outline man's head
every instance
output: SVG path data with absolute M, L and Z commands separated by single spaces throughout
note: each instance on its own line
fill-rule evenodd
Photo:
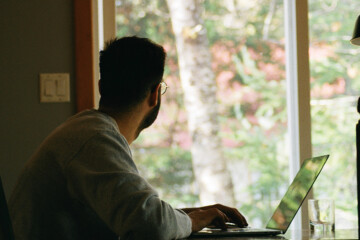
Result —
M 146 38 L 141 38 L 135 36 L 131 37 L 117 38 L 108 43 L 103 51 L 100 52 L 100 78 L 99 88 L 101 97 L 100 100 L 100 108 L 111 110 L 113 113 L 120 114 L 130 111 L 145 99 L 149 92 L 156 90 L 162 80 L 166 55 L 163 47 Z

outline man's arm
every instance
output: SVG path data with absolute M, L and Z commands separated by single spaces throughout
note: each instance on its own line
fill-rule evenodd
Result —
M 108 132 L 102 132 L 90 139 L 74 158 L 69 163 L 66 170 L 69 191 L 73 197 L 90 208 L 106 223 L 109 228 L 123 239 L 151 239 L 162 240 L 184 238 L 191 234 L 191 221 L 188 215 L 182 211 L 173 208 L 167 203 L 161 200 L 155 190 L 151 187 L 147 181 L 140 176 L 132 159 L 127 149 L 127 142 L 115 133 Z

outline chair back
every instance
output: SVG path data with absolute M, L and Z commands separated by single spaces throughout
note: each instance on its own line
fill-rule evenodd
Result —
M 359 120 L 356 126 L 356 165 L 357 171 L 356 169 L 357 179 L 357 198 L 358 206 L 357 204 L 358 216 L 358 230 L 359 228 L 358 235 L 360 240 L 360 120 Z M 360 113 L 360 98 L 358 98 L 357 109 L 358 113 Z
M 9 240 L 14 240 L 14 237 L 12 225 L 10 218 L 10 217 L 4 191 L 2 182 L 0 176 L 0 239 Z

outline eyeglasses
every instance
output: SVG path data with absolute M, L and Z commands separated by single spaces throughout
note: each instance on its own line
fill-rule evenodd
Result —
M 168 90 L 166 89 L 169 88 L 167 84 L 163 81 L 161 82 L 160 83 L 160 87 L 161 91 L 160 89 L 161 95 L 166 94 L 164 93 Z

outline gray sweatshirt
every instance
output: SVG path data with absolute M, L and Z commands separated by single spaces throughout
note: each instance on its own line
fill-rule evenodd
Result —
M 9 201 L 9 208 L 16 239 L 38 239 L 60 239 L 64 240 L 71 239 L 121 239 L 177 239 L 187 237 L 191 232 L 191 220 L 182 210 L 172 208 L 168 203 L 161 200 L 157 193 L 147 181 L 140 176 L 133 160 L 127 141 L 121 134 L 114 119 L 107 115 L 95 110 L 87 110 L 74 116 L 61 125 L 43 142 L 24 168 Z

